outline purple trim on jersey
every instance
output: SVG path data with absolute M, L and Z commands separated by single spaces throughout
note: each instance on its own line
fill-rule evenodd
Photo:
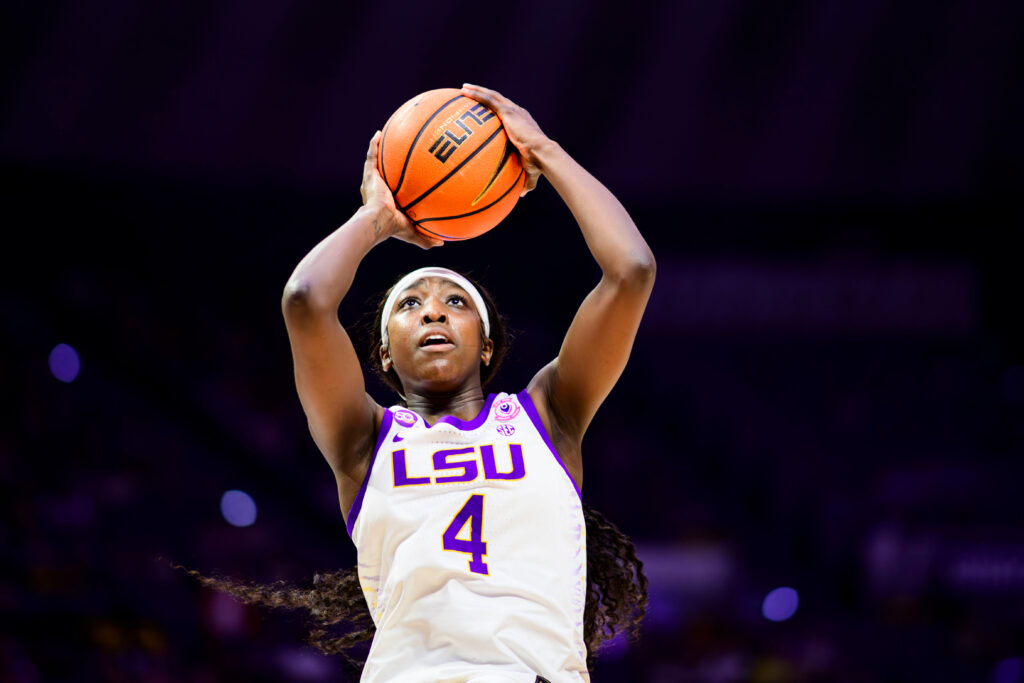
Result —
M 361 509 L 362 504 L 366 490 L 378 452 L 391 427 L 393 419 L 393 414 L 390 409 L 385 411 L 376 443 L 373 451 L 362 483 L 348 515 L 346 526 L 348 533 L 351 537 L 355 522 Z
M 488 418 L 491 407 L 496 395 L 492 393 L 488 395 L 484 406 L 478 415 L 473 419 L 469 421 L 464 421 L 453 416 L 445 416 L 439 419 L 432 425 L 427 425 L 428 429 L 443 423 L 449 424 L 461 430 L 467 431 L 471 431 L 481 426 Z M 425 418 L 423 423 L 426 424 Z
M 578 485 L 569 472 L 560 456 L 554 447 L 545 428 L 533 402 L 527 391 L 523 390 L 516 395 L 531 420 L 558 463 L 562 467 L 577 493 L 582 498 L 581 492 Z

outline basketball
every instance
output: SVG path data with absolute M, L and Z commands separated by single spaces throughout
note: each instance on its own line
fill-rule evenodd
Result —
M 493 228 L 510 213 L 523 189 L 526 177 L 518 152 L 508 140 L 499 118 L 483 104 L 462 95 L 459 89 L 448 88 L 425 92 L 404 103 L 387 121 L 378 144 L 378 170 L 393 194 L 397 206 L 422 233 L 447 241 L 463 240 L 475 237 Z

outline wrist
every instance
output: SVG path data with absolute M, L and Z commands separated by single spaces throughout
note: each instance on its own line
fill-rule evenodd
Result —
M 544 138 L 544 140 L 537 145 L 531 146 L 530 155 L 538 169 L 542 172 L 546 171 L 546 166 L 559 156 L 566 154 L 558 143 L 549 138 Z
M 396 222 L 392 211 L 382 202 L 371 201 L 365 204 L 357 210 L 356 215 L 358 222 L 366 226 L 368 233 L 373 237 L 374 244 L 378 244 L 393 235 L 396 229 Z

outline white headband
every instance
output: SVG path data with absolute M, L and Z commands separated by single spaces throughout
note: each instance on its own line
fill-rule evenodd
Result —
M 389 341 L 387 327 L 390 318 L 396 301 L 401 292 L 407 289 L 416 281 L 430 277 L 442 278 L 455 284 L 465 290 L 470 297 L 481 319 L 485 338 L 489 336 L 489 319 L 485 303 L 477 288 L 464 277 L 456 272 L 446 268 L 438 267 L 424 267 L 406 274 L 392 288 L 385 302 L 382 313 L 381 330 L 382 346 L 387 347 Z

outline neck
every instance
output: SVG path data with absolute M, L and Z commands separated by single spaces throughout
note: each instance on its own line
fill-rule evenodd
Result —
M 471 387 L 466 387 L 451 393 L 439 393 L 421 394 L 414 391 L 407 392 L 406 397 L 407 407 L 422 416 L 430 425 L 442 417 L 452 416 L 465 421 L 473 420 L 482 409 L 485 401 L 481 386 L 478 384 Z

